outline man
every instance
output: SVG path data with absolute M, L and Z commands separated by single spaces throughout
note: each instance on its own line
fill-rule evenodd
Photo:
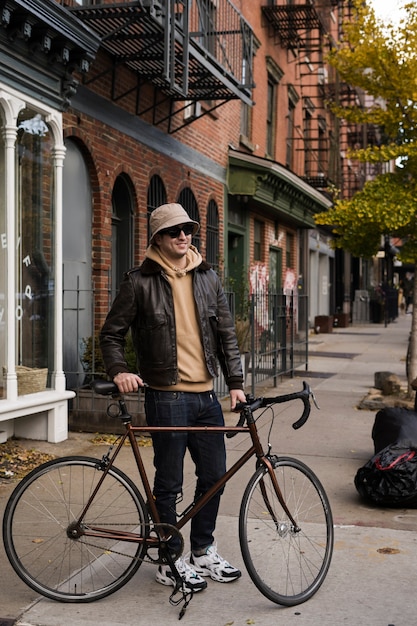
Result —
M 121 393 L 133 392 L 145 384 L 145 408 L 147 423 L 151 426 L 165 425 L 184 426 L 224 425 L 222 409 L 213 391 L 213 381 L 220 362 L 230 393 L 232 411 L 238 402 L 245 402 L 239 351 L 233 322 L 219 278 L 191 243 L 192 236 L 198 231 L 199 224 L 192 220 L 180 204 L 173 203 L 160 206 L 150 216 L 151 241 L 141 266 L 128 271 L 102 329 L 100 337 L 101 348 L 107 372 L 117 385 Z M 216 434 L 171 432 L 153 434 L 155 476 L 154 495 L 161 522 L 172 525 L 176 523 L 176 500 L 182 491 L 184 454 L 188 448 L 196 467 L 196 497 L 205 492 L 226 472 L 224 435 Z M 192 519 L 190 535 L 191 551 L 190 562 L 178 557 L 174 564 L 183 579 L 187 591 L 200 591 L 207 586 L 204 576 L 220 582 L 230 582 L 240 577 L 241 572 L 219 556 L 213 537 L 221 494 L 220 492 Z M 137 360 L 139 374 L 129 373 L 124 356 L 124 336 L 131 329 Z M 169 565 L 160 565 L 155 579 L 162 584 L 175 586 L 175 578 Z M 169 541 L 174 555 L 180 541 L 175 537 Z

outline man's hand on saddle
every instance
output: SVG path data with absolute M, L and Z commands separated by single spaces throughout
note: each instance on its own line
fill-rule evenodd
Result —
M 125 393 L 134 392 L 138 391 L 138 388 L 144 386 L 144 382 L 137 374 L 126 372 L 120 372 L 113 378 L 113 382 L 117 384 L 120 393 Z

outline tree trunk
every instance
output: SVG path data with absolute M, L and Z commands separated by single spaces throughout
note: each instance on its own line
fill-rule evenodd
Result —
M 408 385 L 408 390 L 411 397 L 416 388 L 414 382 L 417 378 L 417 289 L 415 283 L 414 284 L 412 302 L 412 319 L 411 326 L 409 352 Z M 414 271 L 414 281 L 416 277 L 416 265 Z

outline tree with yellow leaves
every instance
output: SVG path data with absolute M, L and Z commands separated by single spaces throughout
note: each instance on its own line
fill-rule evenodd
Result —
M 376 254 L 381 244 L 381 236 L 400 237 L 403 243 L 400 253 L 402 259 L 416 265 L 417 261 L 417 5 L 415 0 L 404 6 L 403 16 L 398 25 L 379 20 L 372 9 L 360 0 L 354 0 L 353 19 L 344 25 L 344 38 L 334 46 L 329 55 L 329 63 L 335 67 L 344 82 L 361 90 L 369 96 L 369 105 L 357 104 L 346 106 L 332 102 L 332 108 L 337 116 L 351 123 L 373 125 L 380 129 L 380 140 L 378 144 L 349 152 L 349 157 L 362 162 L 396 164 L 391 170 L 365 183 L 364 187 L 350 199 L 338 199 L 330 210 L 316 215 L 316 223 L 331 226 L 335 235 L 335 245 L 350 252 L 356 257 L 370 257 Z M 417 378 L 417 289 L 415 289 L 412 325 L 410 382 Z

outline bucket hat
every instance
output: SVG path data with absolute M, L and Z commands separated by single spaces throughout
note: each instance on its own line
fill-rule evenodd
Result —
M 180 203 L 168 203 L 158 207 L 150 214 L 150 243 L 152 243 L 156 234 L 162 230 L 183 224 L 191 223 L 194 227 L 193 235 L 195 235 L 199 229 L 199 223 L 191 219 Z

